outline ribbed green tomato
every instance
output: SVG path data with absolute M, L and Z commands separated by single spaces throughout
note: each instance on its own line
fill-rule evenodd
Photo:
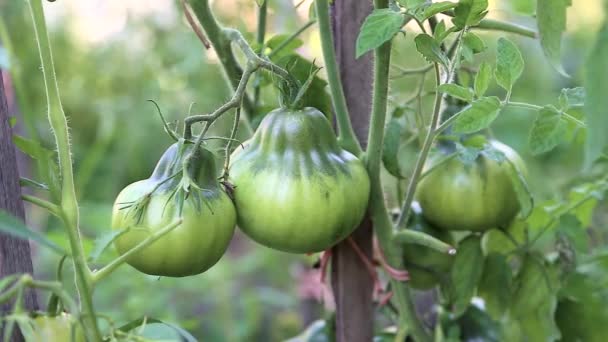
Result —
M 21 329 L 25 338 L 25 342 L 49 342 L 53 341 L 70 342 L 82 342 L 86 341 L 83 331 L 72 317 L 67 314 L 61 314 L 56 316 L 39 316 L 33 319 L 31 329 Z M 71 330 L 75 330 L 73 334 Z
M 362 219 L 367 207 L 370 183 L 366 170 L 362 162 L 350 153 L 340 148 L 330 124 L 321 112 L 313 108 L 306 108 L 301 110 L 278 109 L 268 113 L 251 139 L 233 153 L 231 160 L 230 175 L 235 188 L 234 194 L 239 226 L 246 234 L 259 243 L 278 250 L 296 253 L 315 252 L 325 250 L 348 236 Z
M 419 183 L 416 197 L 420 204 L 425 218 L 436 227 L 447 230 L 459 230 L 482 231 L 507 225 L 515 216 L 519 210 L 519 203 L 509 175 L 509 165 L 508 161 L 499 162 L 480 154 L 478 158 L 470 165 L 463 164 L 459 159 L 454 158 L 438 166 Z M 501 152 L 525 174 L 525 166 L 518 154 L 508 146 L 493 140 L 490 144 L 497 150 Z
M 441 280 L 441 276 L 446 276 L 449 272 L 453 264 L 454 256 L 446 253 L 442 253 L 425 246 L 414 244 L 403 244 L 403 250 L 404 264 L 410 276 L 409 283 L 411 287 L 418 289 L 429 289 L 437 285 Z M 407 229 L 410 229 L 428 234 L 450 245 L 454 245 L 454 240 L 450 232 L 434 228 L 423 218 L 420 210 L 415 210 L 412 208 L 413 214 Z
M 141 272 L 152 275 L 180 277 L 202 273 L 216 263 L 224 253 L 233 235 L 236 219 L 235 209 L 231 200 L 218 182 L 214 156 L 208 150 L 201 148 L 196 158 L 192 158 L 186 173 L 182 171 L 183 160 L 192 150 L 193 145 L 181 141 L 168 148 L 161 158 L 152 175 L 149 179 L 136 182 L 123 189 L 115 201 L 112 220 L 112 229 L 117 230 L 129 229 L 115 240 L 115 245 L 119 253 L 123 254 L 154 233 L 181 218 L 182 224 L 147 247 L 131 256 L 127 262 Z

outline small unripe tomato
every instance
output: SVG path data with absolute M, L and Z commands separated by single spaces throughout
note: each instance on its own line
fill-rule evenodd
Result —
M 419 183 L 416 196 L 421 206 L 424 217 L 436 227 L 447 230 L 484 231 L 493 228 L 498 228 L 508 225 L 518 212 L 520 207 L 509 173 L 510 164 L 507 160 L 499 162 L 481 154 L 470 164 L 465 164 L 456 157 L 438 166 Z M 496 141 L 491 141 L 492 147 L 499 151 L 521 171 L 525 174 L 525 168 L 523 162 L 517 153 L 506 145 Z
M 53 341 L 62 342 L 85 342 L 86 340 L 83 331 L 75 320 L 68 314 L 61 314 L 56 316 L 38 316 L 31 321 L 32 325 L 31 334 L 26 333 L 27 330 L 22 329 L 26 342 L 49 342 Z
M 235 188 L 234 194 L 239 226 L 244 233 L 261 244 L 282 251 L 297 253 L 316 252 L 325 250 L 348 236 L 362 219 L 367 207 L 370 184 L 366 170 L 362 162 L 352 154 L 340 148 L 329 122 L 319 110 L 310 107 L 299 110 L 278 109 L 268 113 L 251 139 L 244 143 L 244 148 L 237 148 L 231 157 L 230 176 Z
M 201 147 L 197 154 L 191 159 L 187 171 L 183 171 L 183 160 L 193 151 L 193 145 L 182 140 L 169 147 L 163 155 L 150 178 L 133 183 L 121 191 L 115 202 L 112 219 L 112 230 L 127 230 L 114 241 L 119 254 L 123 254 L 156 232 L 181 218 L 179 226 L 142 250 L 137 252 L 128 258 L 127 263 L 143 273 L 153 275 L 178 277 L 195 275 L 203 272 L 215 264 L 225 252 L 233 234 L 236 222 L 235 206 L 218 181 L 214 157 L 211 152 Z

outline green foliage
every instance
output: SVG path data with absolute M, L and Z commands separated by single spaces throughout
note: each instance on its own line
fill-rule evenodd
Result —
M 470 235 L 463 240 L 459 242 L 458 248 L 450 274 L 450 281 L 447 290 L 447 292 L 453 307 L 453 314 L 458 317 L 463 314 L 469 306 L 471 300 L 475 294 L 478 284 L 482 277 L 484 266 L 484 258 L 481 247 L 480 238 L 474 235 Z
M 488 127 L 498 116 L 500 109 L 500 100 L 496 97 L 482 97 L 473 102 L 459 113 L 454 123 L 453 128 L 456 133 L 474 133 Z
M 438 42 L 432 37 L 426 34 L 419 34 L 415 39 L 416 46 L 417 50 L 421 53 L 426 60 L 431 63 L 439 63 L 445 66 L 449 65 L 449 61 L 445 53 L 441 49 Z
M 453 97 L 459 99 L 469 102 L 473 101 L 474 93 L 472 89 L 468 88 L 455 84 L 441 84 L 437 89 L 438 91 Z
M 587 136 L 585 150 L 585 158 L 586 166 L 589 167 L 597 158 L 601 156 L 605 148 L 608 147 L 608 120 L 606 120 L 606 108 L 608 108 L 608 98 L 605 93 L 608 86 L 608 20 L 605 19 L 599 32 L 596 39 L 595 44 L 585 64 L 585 87 L 587 95 L 587 101 L 585 105 L 585 111 L 587 118 Z
M 531 128 L 529 138 L 529 145 L 533 154 L 540 154 L 551 150 L 557 146 L 564 139 L 567 128 L 566 122 L 562 115 L 561 111 L 557 110 L 554 106 L 548 105 L 539 110 L 538 114 Z
M 392 9 L 376 9 L 368 16 L 362 25 L 356 43 L 356 58 L 358 58 L 369 51 L 379 47 L 385 42 L 390 40 L 398 33 L 405 22 L 405 18 L 401 13 L 393 11 Z
M 488 4 L 487 0 L 460 0 L 455 10 L 455 16 L 453 20 L 454 25 L 460 28 L 463 28 L 467 26 L 474 26 L 478 24 L 484 18 L 487 13 Z
M 498 39 L 496 66 L 495 73 L 496 81 L 501 87 L 510 92 L 513 85 L 522 74 L 524 66 L 524 61 L 520 51 L 515 44 L 505 38 Z
M 536 14 L 541 45 L 546 56 L 551 65 L 559 72 L 566 77 L 567 75 L 562 66 L 561 59 L 561 46 L 562 34 L 566 29 L 566 12 L 568 7 L 572 5 L 572 0 L 537 0 Z

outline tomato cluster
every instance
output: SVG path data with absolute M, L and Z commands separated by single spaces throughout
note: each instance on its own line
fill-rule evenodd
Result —
M 237 219 L 242 231 L 259 243 L 278 250 L 296 253 L 317 252 L 329 248 L 350 234 L 361 220 L 366 210 L 369 194 L 369 179 L 363 163 L 352 154 L 340 148 L 330 123 L 321 112 L 312 107 L 299 110 L 278 109 L 267 114 L 252 138 L 233 153 L 230 171 L 234 204 L 218 181 L 214 156 L 206 149 L 193 150 L 193 144 L 182 140 L 167 149 L 150 178 L 130 184 L 118 195 L 113 210 L 112 227 L 119 235 L 115 242 L 118 253 L 123 254 L 179 219 L 179 226 L 148 246 L 130 255 L 126 262 L 140 271 L 152 275 L 180 277 L 199 274 L 215 264 L 224 253 L 232 236 Z

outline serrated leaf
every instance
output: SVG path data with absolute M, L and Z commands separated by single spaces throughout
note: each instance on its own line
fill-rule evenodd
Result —
M 487 0 L 460 0 L 455 10 L 455 16 L 452 21 L 453 21 L 454 25 L 460 28 L 464 28 L 466 26 L 474 26 L 478 24 L 484 18 L 487 13 L 488 4 Z
M 469 102 L 473 101 L 474 94 L 472 89 L 463 87 L 459 85 L 455 84 L 442 84 L 436 89 L 440 92 L 462 100 Z
M 277 59 L 283 57 L 287 55 L 294 54 L 296 49 L 297 49 L 303 45 L 303 41 L 298 38 L 288 41 L 291 37 L 291 35 L 285 34 L 279 34 L 275 35 L 265 42 L 266 47 L 270 49 L 272 53 L 278 47 L 282 45 L 281 50 L 273 53 L 273 58 Z
M 484 62 L 480 64 L 478 72 L 475 78 L 474 86 L 475 96 L 479 97 L 483 96 L 488 89 L 492 74 L 492 66 L 488 63 Z
M 71 254 L 58 245 L 46 238 L 46 236 L 36 231 L 30 229 L 23 223 L 14 217 L 5 212 L 0 209 L 0 232 L 25 240 L 31 240 L 61 255 L 68 255 Z
M 496 66 L 495 75 L 497 83 L 506 90 L 510 91 L 513 85 L 522 74 L 524 66 L 524 61 L 520 51 L 519 50 L 516 45 L 506 38 L 501 37 L 498 41 L 497 49 Z
M 562 66 L 560 58 L 561 52 L 561 42 L 562 34 L 566 29 L 566 16 L 567 8 L 572 5 L 572 0 L 537 0 L 537 4 L 536 13 L 541 46 L 545 55 L 552 66 L 560 73 L 565 76 L 568 76 Z
M 417 19 L 422 22 L 437 14 L 448 10 L 453 8 L 457 6 L 457 3 L 452 2 L 448 1 L 439 2 L 433 3 L 427 6 L 421 6 L 416 9 L 414 14 Z
M 485 300 L 485 308 L 492 318 L 499 321 L 508 308 L 511 298 L 511 291 L 513 276 L 510 265 L 508 263 L 505 255 L 496 253 L 492 253 L 486 256 L 483 274 L 478 287 L 478 295 Z
M 572 108 L 576 108 L 584 106 L 586 96 L 584 87 L 578 87 L 576 88 L 566 88 L 562 89 L 560 94 L 559 99 L 560 108 L 564 111 L 566 111 Z
M 384 43 L 390 40 L 398 33 L 405 22 L 405 19 L 403 15 L 390 9 L 379 9 L 373 11 L 365 20 L 362 26 L 356 42 L 356 58 L 358 58 L 369 51 L 379 47 Z
M 445 66 L 449 65 L 449 61 L 447 57 L 433 37 L 426 34 L 419 34 L 415 39 L 416 48 L 423 56 L 428 62 L 435 63 L 439 63 Z
M 383 145 L 382 160 L 385 167 L 388 172 L 395 177 L 399 178 L 403 178 L 399 166 L 398 154 L 403 128 L 398 118 L 392 117 L 389 121 L 386 128 L 384 141 Z
M 539 112 L 537 117 L 532 126 L 529 136 L 529 146 L 532 153 L 536 155 L 550 151 L 558 145 L 563 139 L 565 135 L 567 127 L 567 123 L 560 112 L 554 107 L 549 105 L 542 108 Z
M 475 235 L 470 235 L 459 243 L 458 251 L 454 259 L 454 263 L 450 273 L 450 280 L 449 291 L 451 302 L 453 305 L 453 315 L 458 316 L 464 313 L 476 292 L 477 286 L 482 276 L 484 264 L 484 257 L 482 251 L 479 237 Z
M 587 96 L 584 109 L 586 117 L 587 127 L 587 131 L 585 147 L 585 165 L 588 169 L 593 162 L 601 156 L 603 151 L 608 147 L 608 120 L 606 120 L 606 110 L 608 107 L 608 96 L 606 96 L 606 89 L 608 89 L 608 22 L 606 18 L 598 34 L 593 48 L 585 65 L 585 87 Z
M 453 125 L 453 131 L 456 133 L 473 133 L 486 128 L 495 120 L 499 113 L 500 109 L 500 100 L 496 97 L 483 97 L 473 102 L 455 115 L 458 115 Z

